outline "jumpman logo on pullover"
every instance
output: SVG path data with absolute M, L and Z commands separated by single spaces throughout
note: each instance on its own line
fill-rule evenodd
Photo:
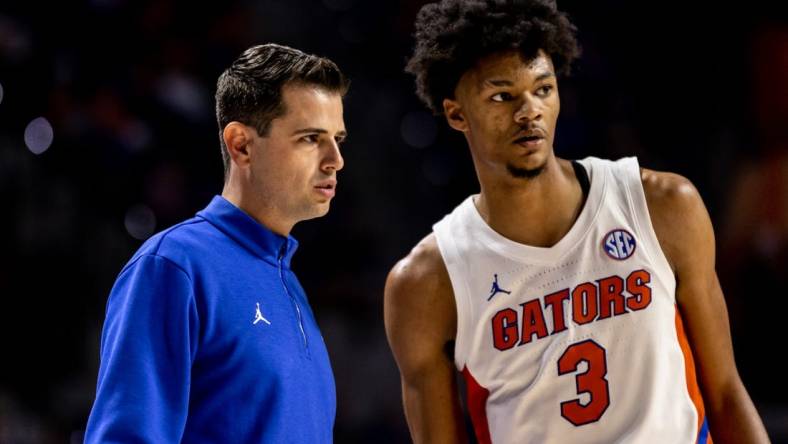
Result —
M 488 301 L 489 301 L 498 293 L 502 293 L 509 294 L 512 292 L 500 288 L 499 284 L 498 283 L 498 278 L 497 274 L 494 274 L 494 281 L 492 284 L 491 293 L 487 300 Z
M 260 309 L 260 304 L 256 302 L 256 314 L 253 323 L 255 326 L 258 322 L 262 321 L 269 325 L 271 325 L 270 321 L 269 321 L 264 317 L 263 316 Z

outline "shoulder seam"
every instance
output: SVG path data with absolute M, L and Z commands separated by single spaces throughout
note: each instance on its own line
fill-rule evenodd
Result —
M 153 253 L 155 256 L 158 252 L 161 245 L 165 238 L 172 232 L 181 227 L 193 224 L 199 223 L 206 222 L 205 219 L 199 219 L 195 218 L 182 222 L 171 227 L 162 232 L 161 235 L 153 249 Z
M 188 272 L 180 265 L 169 258 L 160 255 L 155 253 L 144 253 L 135 258 L 135 259 L 126 265 L 121 271 L 118 276 L 118 278 L 124 274 L 136 264 L 141 258 L 149 257 L 161 259 L 167 262 L 173 266 L 185 275 L 191 286 L 193 287 L 193 282 Z

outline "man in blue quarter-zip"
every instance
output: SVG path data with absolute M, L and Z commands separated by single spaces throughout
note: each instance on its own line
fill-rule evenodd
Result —
M 101 344 L 101 360 L 95 401 L 86 429 L 85 443 L 114 442 L 172 443 L 177 442 L 237 443 L 331 443 L 335 409 L 335 386 L 327 352 L 306 296 L 289 264 L 298 244 L 289 234 L 295 223 L 326 214 L 336 189 L 336 174 L 344 166 L 339 146 L 345 137 L 342 102 L 348 83 L 334 62 L 283 46 L 268 44 L 249 48 L 218 78 L 216 108 L 225 173 L 224 191 L 195 217 L 151 237 L 121 271 L 109 297 Z

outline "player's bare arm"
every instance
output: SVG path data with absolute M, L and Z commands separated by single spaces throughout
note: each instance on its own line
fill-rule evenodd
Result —
M 387 279 L 384 300 L 384 314 L 387 336 L 401 374 L 404 409 L 411 435 L 415 443 L 462 443 L 467 441 L 458 393 L 455 368 L 451 354 L 456 333 L 457 318 L 455 304 L 449 276 L 440 254 L 434 234 L 430 234 L 413 249 L 410 254 L 395 265 Z
M 759 416 L 739 376 L 734 359 L 727 309 L 715 269 L 715 243 L 713 230 L 709 216 L 698 192 L 690 182 L 682 176 L 643 169 L 641 175 L 653 226 L 663 251 L 675 274 L 677 283 L 676 299 L 693 352 L 710 428 L 715 443 L 768 443 L 769 439 Z

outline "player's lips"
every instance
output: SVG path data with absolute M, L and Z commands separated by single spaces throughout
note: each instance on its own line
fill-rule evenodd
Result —
M 333 198 L 336 192 L 337 181 L 334 179 L 328 179 L 318 182 L 314 187 L 315 190 L 322 195 L 328 198 Z
M 541 144 L 545 140 L 546 136 L 545 132 L 539 128 L 534 128 L 524 131 L 518 132 L 513 142 L 514 143 L 527 148 L 535 148 Z
M 521 138 L 516 140 L 515 143 L 523 147 L 528 148 L 535 148 L 539 146 L 545 139 L 541 137 L 530 137 L 528 138 Z

